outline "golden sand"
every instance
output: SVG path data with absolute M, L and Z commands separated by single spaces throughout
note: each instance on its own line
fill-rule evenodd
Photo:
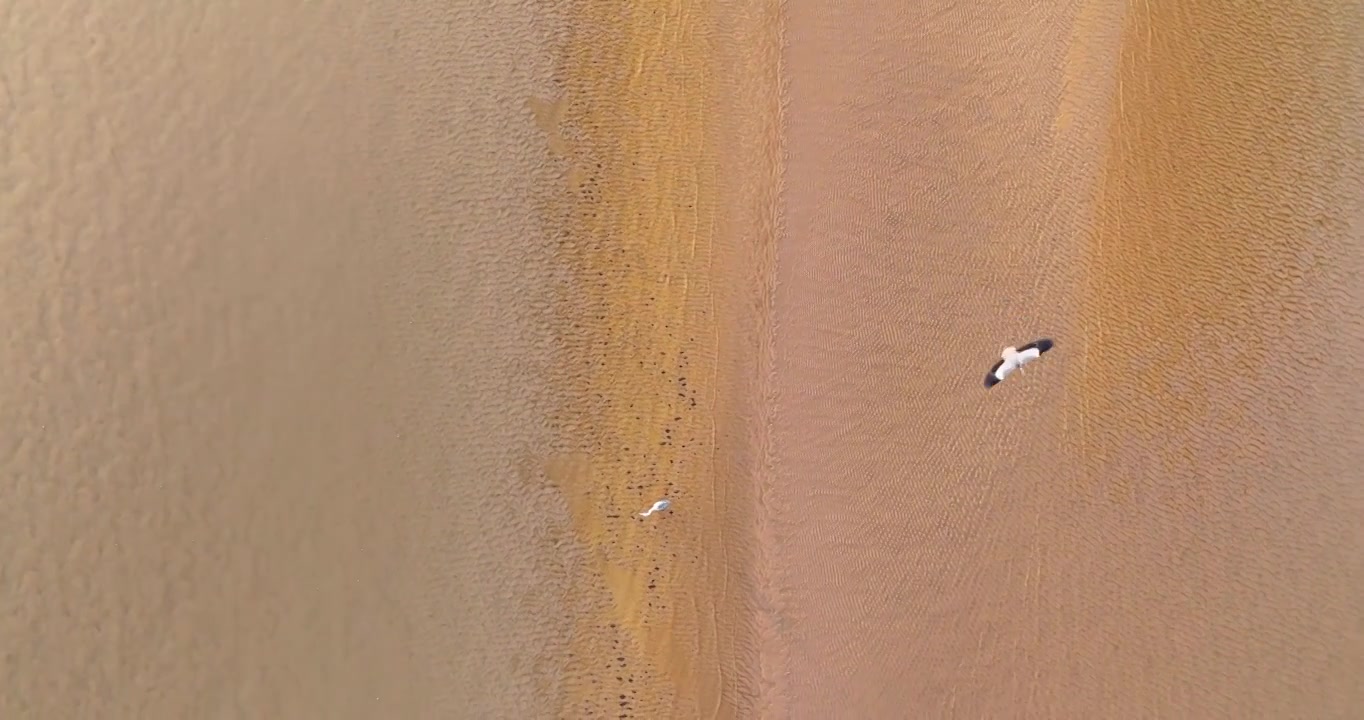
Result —
M 1352 519 L 1361 507 L 1356 478 L 1364 450 L 1351 428 L 1361 416 L 1359 391 L 1344 379 L 1358 371 L 1361 250 L 1359 224 L 1364 119 L 1364 9 L 1356 4 L 1310 3 L 1273 7 L 1235 1 L 1183 3 L 1152 0 L 1127 7 L 1093 230 L 1085 234 L 1077 357 L 1064 423 L 1077 460 L 1068 514 L 1091 529 L 1067 531 L 1055 540 L 1104 547 L 1062 573 L 1086 589 L 1062 604 L 1109 608 L 1070 652 L 1106 680 L 1073 686 L 1067 701 L 1077 708 L 1141 707 L 1149 714 L 1210 717 L 1345 717 L 1362 701 L 1356 679 L 1364 669 L 1358 626 L 1360 571 L 1346 559 L 1359 536 Z M 1120 585 L 1085 583 L 1071 571 L 1119 578 Z
M 562 258 L 573 270 L 561 293 L 561 339 L 568 352 L 569 401 L 556 419 L 565 451 L 547 460 L 545 476 L 567 499 L 575 541 L 583 545 L 587 564 L 574 579 L 572 603 L 577 617 L 559 712 L 562 717 L 736 717 L 741 699 L 738 658 L 753 651 L 741 588 L 751 550 L 743 541 L 752 507 L 744 498 L 748 465 L 720 445 L 721 432 L 742 433 L 745 394 L 726 367 L 751 362 L 753 308 L 717 307 L 724 301 L 752 304 L 763 278 L 757 268 L 717 267 L 717 259 L 757 258 L 772 228 L 761 202 L 775 159 L 762 144 L 736 148 L 732 136 L 751 137 L 754 125 L 772 132 L 776 94 L 768 89 L 769 113 L 734 122 L 740 102 L 755 100 L 738 77 L 743 70 L 772 71 L 754 62 L 764 45 L 733 52 L 737 39 L 717 32 L 719 25 L 775 45 L 739 15 L 715 20 L 722 11 L 701 3 L 676 1 L 633 5 L 593 2 L 575 3 L 560 73 L 561 97 L 536 99 L 532 105 L 565 169 L 565 188 L 551 190 L 546 205 Z M 643 518 L 637 514 L 663 497 L 674 503 L 670 512 Z M 722 173 L 758 178 L 756 190 L 721 179 Z
M 1339 309 L 1320 305 L 1329 259 L 1349 257 L 1348 212 L 1354 202 L 1352 155 L 1357 151 L 1361 102 L 1358 84 L 1360 11 L 1333 3 L 1306 3 L 1282 10 L 1229 1 L 1185 5 L 1168 2 L 1147 2 L 1129 10 L 1112 108 L 1105 178 L 1097 196 L 1096 228 L 1088 237 L 1086 299 L 1082 311 L 1087 347 L 1082 394 L 1088 404 L 1075 410 L 1077 422 L 1087 419 L 1088 446 L 1108 446 L 1098 440 L 1118 410 L 1112 400 L 1138 394 L 1160 405 L 1163 430 L 1187 431 L 1206 421 L 1206 382 L 1241 377 L 1247 386 L 1268 379 L 1258 372 L 1273 360 L 1278 345 L 1312 322 L 1312 314 Z M 1267 432 L 1247 417 L 1227 417 L 1229 423 Z M 1133 415 L 1123 421 L 1134 432 L 1150 432 Z M 1146 341 L 1160 327 L 1160 343 Z

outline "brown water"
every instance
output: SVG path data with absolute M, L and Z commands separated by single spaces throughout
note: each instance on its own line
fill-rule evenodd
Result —
M 534 717 L 552 705 L 569 616 L 561 601 L 571 557 L 545 551 L 543 514 L 556 499 L 526 491 L 515 472 L 520 448 L 548 435 L 543 383 L 525 381 L 544 369 L 552 336 L 531 315 L 551 302 L 541 259 L 521 239 L 537 226 L 533 195 L 544 142 L 524 101 L 545 86 L 553 64 L 549 28 L 525 7 L 504 6 L 473 14 L 430 3 L 393 12 L 354 3 L 193 3 L 172 8 L 134 3 L 20 2 L 3 3 L 6 33 L 23 41 L 0 50 L 5 109 L 0 157 L 5 373 L 0 388 L 7 441 L 3 461 L 0 715 L 9 718 L 372 717 Z
M 1249 3 L 1017 4 L 743 2 L 408 4 L 397 10 L 350 2 L 149 7 L 127 2 L 0 0 L 5 29 L 24 42 L 0 49 L 0 232 L 5 489 L 0 490 L 0 713 L 4 718 L 1353 717 L 1364 702 L 1364 543 L 1359 440 L 1364 242 L 1361 147 L 1364 5 L 1309 5 L 1271 12 Z M 1046 361 L 986 393 L 980 379 L 1001 346 L 1045 334 L 1058 340 Z M 661 496 L 675 501 L 667 515 L 636 515 Z

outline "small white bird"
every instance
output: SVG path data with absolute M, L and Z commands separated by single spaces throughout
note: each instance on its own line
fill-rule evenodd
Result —
M 985 387 L 990 388 L 1002 381 L 1015 370 L 1019 370 L 1024 365 L 1036 359 L 1053 348 L 1054 342 L 1050 339 L 1041 339 L 1027 344 L 1019 348 L 1009 347 L 1005 348 L 1001 354 L 1001 359 L 993 366 L 985 379 Z
M 668 510 L 671 506 L 671 502 L 665 498 L 654 503 L 647 511 L 638 514 L 642 517 L 647 517 L 656 512 L 660 512 Z

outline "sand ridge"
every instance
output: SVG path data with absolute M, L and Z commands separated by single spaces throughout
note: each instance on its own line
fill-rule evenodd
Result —
M 739 659 L 755 643 L 735 640 L 748 615 L 730 606 L 748 601 L 734 579 L 747 573 L 746 548 L 734 544 L 749 506 L 731 486 L 745 484 L 748 465 L 719 445 L 720 432 L 739 432 L 747 421 L 727 405 L 746 402 L 732 371 L 750 359 L 749 342 L 729 343 L 753 311 L 716 308 L 721 299 L 749 305 L 761 275 L 715 263 L 758 246 L 756 237 L 736 243 L 727 235 L 750 230 L 752 211 L 731 209 L 720 197 L 722 174 L 745 171 L 722 166 L 729 136 L 716 129 L 736 106 L 732 75 L 744 65 L 721 67 L 715 60 L 719 45 L 736 42 L 717 32 L 716 9 L 687 1 L 635 6 L 585 1 L 571 6 L 573 19 L 558 77 L 562 95 L 532 101 L 549 143 L 563 158 L 564 184 L 547 192 L 544 210 L 561 231 L 555 239 L 571 277 L 559 290 L 568 401 L 555 418 L 562 450 L 546 460 L 545 477 L 566 498 L 574 535 L 587 559 L 569 601 L 579 614 L 559 713 L 563 717 L 736 717 L 742 699 Z M 642 519 L 636 514 L 662 497 L 673 501 L 669 512 Z
M 1342 379 L 1361 369 L 1351 355 L 1361 346 L 1358 280 L 1361 167 L 1361 8 L 1314 2 L 1281 10 L 1228 2 L 1197 5 L 1152 2 L 1128 8 L 1094 228 L 1085 238 L 1085 281 L 1077 319 L 1084 332 L 1065 416 L 1072 441 L 1085 451 L 1067 510 L 1084 522 L 1059 536 L 1106 547 L 1062 571 L 1113 574 L 1132 584 L 1126 592 L 1107 585 L 1086 601 L 1113 610 L 1101 617 L 1102 635 L 1125 636 L 1123 644 L 1076 641 L 1071 651 L 1097 667 L 1148 665 L 1147 672 L 1096 685 L 1071 678 L 1070 698 L 1089 707 L 1129 705 L 1134 697 L 1156 714 L 1243 717 L 1249 715 L 1343 717 L 1358 699 L 1359 647 L 1349 628 L 1362 611 L 1355 588 L 1364 578 L 1345 558 L 1359 534 L 1350 523 L 1363 506 L 1352 481 L 1364 451 L 1348 429 L 1360 415 L 1360 397 Z M 1074 597 L 1055 608 L 1074 608 Z

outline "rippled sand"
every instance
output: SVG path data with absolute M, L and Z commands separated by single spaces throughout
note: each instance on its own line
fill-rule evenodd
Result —
M 11 0 L 0 12 L 17 43 L 0 49 L 0 240 L 5 344 L 0 404 L 8 439 L 0 498 L 0 718 L 411 717 L 451 718 L 1353 717 L 1364 704 L 1364 594 L 1359 375 L 1364 319 L 1364 5 L 1310 3 L 1275 12 L 1242 3 L 808 3 L 427 3 L 193 4 L 170 10 L 123 2 Z M 1045 361 L 987 393 L 980 380 L 1001 347 L 1046 334 L 1058 340 Z M 638 513 L 665 496 L 672 510 L 643 519 Z
M 1361 314 L 1360 9 L 1308 5 L 1276 13 L 1239 4 L 1150 2 L 1112 13 L 1089 6 L 942 8 L 790 5 L 787 235 L 778 249 L 776 474 L 771 484 L 779 604 L 782 717 L 1346 717 L 1358 712 L 1364 643 L 1359 514 L 1364 505 L 1357 354 L 1364 342 Z M 979 380 L 1000 347 L 1041 335 L 1058 338 L 1046 362 L 986 393 Z

